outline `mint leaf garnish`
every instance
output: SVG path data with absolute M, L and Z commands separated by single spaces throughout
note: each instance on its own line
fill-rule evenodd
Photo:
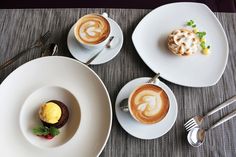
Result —
M 36 135 L 41 136 L 52 135 L 53 137 L 59 135 L 60 133 L 59 129 L 58 129 L 54 127 L 41 126 L 37 126 L 37 127 L 32 129 L 33 133 Z
M 60 134 L 60 133 L 59 129 L 58 129 L 54 127 L 50 127 L 49 129 L 49 133 L 53 136 L 56 136 Z
M 49 133 L 49 128 L 44 126 L 39 126 L 37 127 L 32 129 L 32 130 L 35 135 L 42 136 L 50 134 Z

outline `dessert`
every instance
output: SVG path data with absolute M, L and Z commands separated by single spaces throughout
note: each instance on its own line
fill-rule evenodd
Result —
M 180 56 L 188 56 L 198 52 L 199 49 L 201 49 L 202 54 L 206 55 L 210 54 L 210 50 L 209 52 L 210 46 L 206 46 L 206 40 L 205 35 L 206 37 L 206 32 L 201 32 L 197 29 L 196 25 L 193 20 L 191 20 L 187 22 L 186 25 L 191 27 L 193 29 L 188 29 L 184 28 L 178 29 L 175 30 L 170 33 L 167 40 L 168 49 L 173 53 Z
M 55 136 L 59 134 L 60 132 L 58 129 L 64 126 L 68 120 L 69 116 L 69 111 L 66 105 L 63 103 L 57 100 L 51 100 L 46 103 L 41 105 L 38 114 L 40 119 L 43 125 L 37 127 L 33 129 L 33 133 L 36 135 L 43 137 L 47 139 L 51 139 Z
M 168 41 L 167 42 L 169 50 L 175 54 L 181 56 L 186 56 L 194 54 L 197 51 L 199 40 L 195 33 L 192 32 L 192 31 L 185 29 L 176 29 L 178 30 L 174 30 L 168 37 Z
M 50 127 L 51 126 L 58 128 L 60 128 L 65 125 L 69 117 L 69 113 L 68 109 L 65 104 L 59 101 L 55 100 L 50 100 L 50 101 L 45 104 L 44 104 L 40 107 L 39 114 L 40 120 L 42 121 L 43 125 Z

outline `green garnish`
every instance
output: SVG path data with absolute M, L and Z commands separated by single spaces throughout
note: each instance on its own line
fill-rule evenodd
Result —
M 206 32 L 205 31 L 201 32 L 200 33 L 196 27 L 196 25 L 193 20 L 191 20 L 186 23 L 187 26 L 191 26 L 193 28 L 193 32 L 199 37 L 200 41 L 200 45 L 202 49 L 202 51 L 206 51 L 207 49 L 207 52 L 209 48 L 210 50 L 210 45 L 206 46 L 206 39 L 203 37 L 206 36 Z
M 186 25 L 188 26 L 192 26 L 190 27 L 194 28 L 196 27 L 196 25 L 193 20 L 189 20 L 191 21 L 188 21 Z
M 59 129 L 58 129 L 54 127 L 50 127 L 49 130 L 49 131 L 52 136 L 56 136 L 60 134 L 60 133 Z
M 57 136 L 60 132 L 57 128 L 53 127 L 39 126 L 37 127 L 32 129 L 33 133 L 36 135 L 40 136 L 44 136 L 49 135 L 49 134 L 53 136 Z
M 32 130 L 35 135 L 40 135 L 38 136 L 47 135 L 49 134 L 49 128 L 47 127 L 41 126 L 37 126 L 39 127 L 33 128 L 33 130 Z
M 198 32 L 196 33 L 200 39 L 204 37 L 206 34 L 206 32 Z
M 187 26 L 191 26 L 195 23 L 193 22 L 195 21 L 191 20 L 187 22 Z
M 206 47 L 205 44 L 205 42 L 201 42 L 200 45 L 203 49 Z

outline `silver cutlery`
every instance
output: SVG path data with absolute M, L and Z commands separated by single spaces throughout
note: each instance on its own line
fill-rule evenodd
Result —
M 51 34 L 48 30 L 44 35 L 42 35 L 36 42 L 35 41 L 33 45 L 27 48 L 16 55 L 12 58 L 7 61 L 1 65 L 0 66 L 0 70 L 4 69 L 6 67 L 17 60 L 19 58 L 23 55 L 30 50 L 34 48 L 43 46 L 47 41 L 49 38 Z
M 125 112 L 128 112 L 129 111 L 128 106 L 128 98 L 126 98 L 122 100 L 119 105 L 121 110 Z M 154 77 L 150 79 L 147 83 L 155 83 L 157 78 L 160 76 L 160 73 L 157 73 Z
M 104 46 L 106 47 L 104 47 L 92 57 L 84 64 L 88 65 L 96 58 L 97 58 L 98 55 L 106 48 L 111 48 L 111 42 L 114 38 L 114 36 L 111 36 L 108 41 L 106 45 Z
M 58 45 L 54 43 L 50 43 L 52 44 L 48 44 L 45 49 L 41 52 L 41 57 L 48 56 L 53 56 L 57 54 L 58 50 Z
M 205 130 L 201 128 L 197 127 L 192 129 L 192 130 L 188 132 L 187 139 L 190 145 L 195 146 L 193 147 L 198 147 L 204 143 L 206 134 L 208 131 L 213 129 L 227 121 L 232 118 L 236 116 L 236 109 L 235 111 L 226 116 L 210 127 L 209 129 Z
M 209 112 L 204 116 L 202 116 L 198 115 L 193 117 L 184 124 L 185 129 L 188 131 L 189 131 L 194 128 L 199 127 L 201 125 L 205 118 L 211 115 L 220 110 L 236 101 L 236 95 L 226 101 L 220 105 L 218 106 L 214 109 Z

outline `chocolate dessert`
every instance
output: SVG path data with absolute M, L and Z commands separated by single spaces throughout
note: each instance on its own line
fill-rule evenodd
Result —
M 44 126 L 51 127 L 59 128 L 63 127 L 68 120 L 69 116 L 69 111 L 66 105 L 63 103 L 57 100 L 51 100 L 49 101 L 45 104 L 52 103 L 53 103 L 59 106 L 61 111 L 60 117 L 58 121 L 55 123 L 54 121 L 54 123 L 47 121 L 42 118 L 42 116 L 40 116 L 40 120 L 41 120 Z

